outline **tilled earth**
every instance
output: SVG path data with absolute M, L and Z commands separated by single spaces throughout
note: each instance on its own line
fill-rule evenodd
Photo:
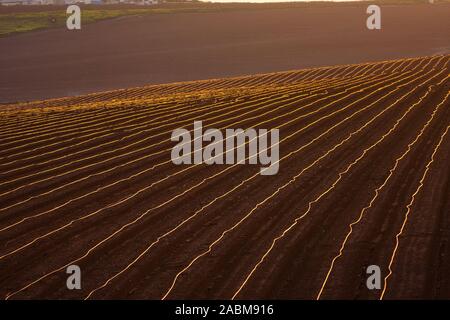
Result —
M 368 3 L 352 3 L 262 4 L 223 4 L 224 10 L 220 10 L 220 4 L 211 4 L 212 12 L 156 14 L 123 17 L 82 25 L 79 31 L 69 31 L 65 28 L 38 31 L 0 38 L 0 103 L 9 103 L 87 94 L 101 91 L 155 84 L 236 76 L 317 67 L 450 53 L 450 3 L 381 4 L 381 30 L 368 30 L 366 24 Z M 7 12 L 23 6 L 0 8 Z M 65 6 L 52 8 L 65 12 Z M 25 10 L 33 10 L 33 6 L 26 6 Z
M 0 296 L 10 299 L 50 298 L 77 299 L 177 299 L 182 298 L 261 299 L 357 299 L 450 298 L 450 217 L 450 168 L 450 108 L 449 55 L 434 56 L 220 79 L 159 85 L 105 92 L 84 96 L 6 105 L 1 110 L 0 156 Z M 205 131 L 209 128 L 278 128 L 280 132 L 280 167 L 277 175 L 260 175 L 260 165 L 174 165 L 171 160 L 171 132 L 178 127 L 192 130 L 194 121 L 202 120 Z M 82 269 L 82 290 L 68 290 L 66 267 L 76 264 Z M 378 265 L 381 271 L 381 289 L 369 290 L 366 285 L 369 265 Z

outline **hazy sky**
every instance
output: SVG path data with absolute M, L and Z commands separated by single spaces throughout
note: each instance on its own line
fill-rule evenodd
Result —
M 306 1 L 304 2 L 325 1 L 333 1 L 337 2 L 342 1 L 360 1 L 358 0 L 203 0 L 201 1 L 212 2 L 220 2 L 224 3 L 229 2 L 302 2 Z

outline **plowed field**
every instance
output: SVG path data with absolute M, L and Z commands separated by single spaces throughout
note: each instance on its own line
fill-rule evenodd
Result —
M 450 298 L 450 105 L 449 56 L 436 56 L 302 70 L 223 79 L 157 85 L 74 97 L 3 106 L 0 115 L 0 296 L 10 299 L 47 298 L 84 299 L 118 298 L 123 299 L 233 298 L 242 299 L 335 299 Z M 170 159 L 172 131 L 177 128 L 192 129 L 194 121 L 202 120 L 204 128 L 280 128 L 280 169 L 276 176 L 263 176 L 255 165 L 174 165 Z M 82 273 L 82 290 L 68 290 L 66 267 L 73 264 L 80 266 Z M 370 265 L 379 265 L 382 275 L 381 290 L 368 290 L 366 268 Z

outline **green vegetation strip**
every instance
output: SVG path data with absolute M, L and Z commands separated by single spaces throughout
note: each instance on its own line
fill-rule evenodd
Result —
M 110 8 L 100 5 L 90 6 L 89 9 L 82 6 L 81 17 L 82 25 L 93 22 L 123 16 L 154 14 L 185 13 L 198 13 L 224 11 L 264 9 L 289 8 L 305 8 L 313 6 L 349 6 L 375 4 L 384 5 L 399 4 L 403 5 L 412 4 L 429 4 L 429 0 L 365 0 L 360 2 L 299 2 L 277 3 L 204 3 L 196 1 L 189 3 L 178 3 L 168 4 L 151 8 L 122 8 L 116 5 L 115 8 Z M 27 9 L 28 6 L 14 6 L 19 12 L 7 13 L 0 13 L 0 37 L 18 33 L 27 32 L 40 29 L 57 28 L 65 27 L 67 16 L 65 10 L 68 6 L 59 6 L 48 11 L 35 11 L 27 12 L 20 9 Z M 434 0 L 435 4 L 450 3 L 450 0 Z M 49 6 L 40 6 L 44 10 Z
M 21 33 L 40 29 L 57 28 L 65 26 L 68 15 L 62 10 L 60 11 L 51 11 L 37 12 L 0 14 L 0 36 L 4 36 L 16 33 Z M 144 8 L 142 9 L 124 9 L 104 10 L 98 9 L 81 11 L 81 18 L 82 24 L 91 23 L 96 21 L 124 16 L 150 14 L 162 14 L 178 12 L 198 12 L 213 11 L 209 8 L 188 8 L 178 9 L 156 8 Z

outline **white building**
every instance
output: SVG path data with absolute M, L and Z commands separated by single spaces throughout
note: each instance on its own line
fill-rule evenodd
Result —
M 0 0 L 0 4 L 3 5 L 7 6 L 14 5 L 49 5 L 58 4 L 60 5 L 67 4 L 86 3 L 84 4 L 101 3 L 105 1 L 99 0 Z
M 117 2 L 122 3 L 132 4 L 145 5 L 155 5 L 162 2 L 163 1 L 155 0 L 120 0 Z

